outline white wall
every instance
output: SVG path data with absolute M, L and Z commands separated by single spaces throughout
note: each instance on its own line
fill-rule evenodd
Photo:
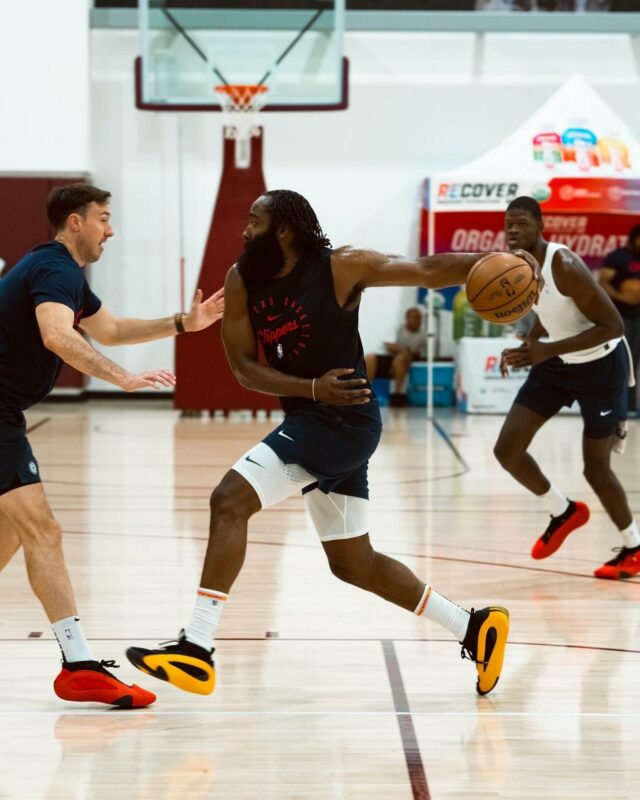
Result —
M 640 136 L 639 60 L 628 35 L 496 35 L 401 33 L 354 33 L 347 35 L 347 53 L 351 60 L 351 105 L 346 112 L 266 115 L 265 176 L 269 188 L 293 188 L 307 196 L 335 245 L 350 243 L 413 256 L 417 254 L 421 180 L 436 170 L 462 164 L 486 151 L 523 121 L 568 75 L 582 72 Z M 93 182 L 112 191 L 115 234 L 102 259 L 92 270 L 92 287 L 116 314 L 153 317 L 176 312 L 179 300 L 178 130 L 180 126 L 184 172 L 185 238 L 189 293 L 194 290 L 221 169 L 221 123 L 219 115 L 137 112 L 133 103 L 133 61 L 138 49 L 135 31 L 95 30 L 91 32 L 91 158 Z M 367 292 L 361 313 L 364 348 L 374 348 L 393 331 L 405 307 L 411 303 L 414 291 L 386 289 Z M 173 364 L 172 339 L 109 352 L 132 370 Z M 40 0 L 40 5 L 76 5 L 80 0 Z M 57 163 L 67 165 L 74 151 L 70 139 L 68 151 Z M 91 388 L 113 388 L 92 380 Z M 34 163 L 39 163 L 36 145 L 32 145 Z
M 401 33 L 354 33 L 347 36 L 347 53 L 351 61 L 351 105 L 346 112 L 265 115 L 265 177 L 269 188 L 293 188 L 308 197 L 334 244 L 350 243 L 413 256 L 417 254 L 421 180 L 437 169 L 462 164 L 487 150 L 519 124 L 571 73 L 581 71 L 640 136 L 640 88 L 632 38 L 622 35 L 496 35 Z M 92 276 L 94 288 L 117 313 L 151 315 L 171 314 L 178 306 L 178 125 L 181 129 L 184 164 L 185 236 L 189 293 L 194 289 L 220 172 L 221 131 L 219 115 L 136 112 L 133 106 L 132 63 L 137 51 L 136 32 L 92 31 L 92 147 L 95 182 L 114 191 L 113 207 L 117 234 Z M 375 348 L 392 333 L 404 309 L 413 300 L 413 290 L 370 290 L 363 302 L 361 331 L 366 349 Z M 119 356 L 130 369 L 172 364 L 172 342 L 164 341 L 128 349 Z
M 0 172 L 14 173 L 79 174 L 90 170 L 89 99 L 90 76 L 89 69 L 89 17 L 88 0 L 0 0 Z

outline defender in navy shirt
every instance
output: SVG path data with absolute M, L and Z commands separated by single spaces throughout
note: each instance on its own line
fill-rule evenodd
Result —
M 54 386 L 63 362 L 59 356 L 44 345 L 34 310 L 42 303 L 49 302 L 63 304 L 72 310 L 74 317 L 74 327 L 78 327 L 81 319 L 92 316 L 100 309 L 101 302 L 90 290 L 81 267 L 72 257 L 65 245 L 56 240 L 36 247 L 23 258 L 0 283 L 0 410 L 24 410 L 43 399 Z
M 462 643 L 464 653 L 477 664 L 477 692 L 485 695 L 496 686 L 502 667 L 508 630 L 508 611 L 497 606 L 469 612 L 443 597 L 399 562 L 373 550 L 368 536 L 368 462 L 377 447 L 382 428 L 378 405 L 369 383 L 358 328 L 359 303 L 364 288 L 379 286 L 421 286 L 434 288 L 462 284 L 479 254 L 446 254 L 411 262 L 354 247 L 332 248 L 307 200 L 292 190 L 269 191 L 254 202 L 244 234 L 245 250 L 227 277 L 223 339 L 229 363 L 242 386 L 280 397 L 285 421 L 235 463 L 214 491 L 211 500 L 210 538 L 192 620 L 177 643 L 155 649 L 132 647 L 126 653 L 134 665 L 185 690 L 201 694 L 213 692 L 215 681 L 212 647 L 219 616 L 244 560 L 248 520 L 254 513 L 301 491 L 333 573 L 339 578 L 371 592 L 407 610 L 440 623 Z M 259 360 L 259 345 L 263 349 L 267 364 Z
M 189 313 L 156 320 L 122 319 L 112 316 L 88 287 L 83 267 L 98 260 L 113 231 L 110 222 L 109 193 L 88 185 L 76 184 L 54 189 L 47 203 L 48 218 L 56 233 L 55 240 L 33 248 L 0 282 L 0 516 L 4 522 L 0 531 L 0 571 L 22 545 L 32 589 L 44 607 L 62 651 L 64 667 L 54 682 L 54 690 L 60 698 L 75 701 L 102 702 L 123 707 L 142 707 L 155 701 L 154 693 L 122 683 L 104 667 L 114 663 L 96 661 L 82 631 L 61 547 L 61 530 L 50 509 L 40 480 L 39 469 L 27 438 L 24 410 L 45 397 L 54 385 L 63 361 L 90 375 L 104 379 L 127 391 L 173 385 L 176 377 L 168 370 L 155 370 L 133 374 L 102 355 L 83 338 L 78 328 L 105 345 L 136 343 L 205 328 L 221 317 L 223 308 L 222 290 L 204 302 L 199 291 Z

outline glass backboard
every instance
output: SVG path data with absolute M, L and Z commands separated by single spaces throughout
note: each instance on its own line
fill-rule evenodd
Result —
M 205 110 L 220 111 L 220 94 L 215 89 L 221 85 L 262 85 L 267 87 L 265 111 L 282 111 L 337 110 L 346 108 L 348 101 L 348 64 L 343 52 L 345 0 L 285 0 L 281 2 L 255 3 L 248 9 L 246 3 L 194 1 L 172 5 L 171 0 L 139 0 L 140 57 L 136 60 L 136 104 L 138 108 L 158 111 Z

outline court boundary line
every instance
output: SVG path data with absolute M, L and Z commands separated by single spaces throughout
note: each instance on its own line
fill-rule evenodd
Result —
M 368 637 L 302 637 L 270 636 L 241 637 L 223 636 L 216 638 L 216 642 L 301 642 L 336 643 L 340 642 L 355 643 L 381 643 L 385 642 L 398 643 L 436 643 L 455 644 L 455 640 L 450 638 L 436 637 L 395 637 L 391 639 L 372 636 Z M 607 646 L 574 644 L 570 643 L 518 641 L 509 640 L 509 646 L 562 648 L 600 652 L 620 653 L 634 655 L 640 655 L 640 649 Z M 162 635 L 151 637 L 134 635 L 129 637 L 91 637 L 91 642 L 120 642 L 125 643 L 133 639 L 142 642 L 157 642 L 162 640 Z M 28 634 L 24 637 L 0 637 L 0 642 L 18 643 L 25 642 L 56 642 L 55 636 L 32 638 Z
M 564 576 L 603 582 L 594 577 L 593 573 L 579 573 L 562 570 L 516 564 L 511 564 L 475 559 L 467 559 L 450 556 L 443 556 L 401 552 L 393 550 L 385 550 L 386 555 L 405 558 L 423 559 L 501 568 Z M 138 534 L 134 532 L 111 532 L 69 531 L 65 530 L 64 536 L 110 536 L 118 538 L 128 538 L 133 537 L 168 540 L 174 539 L 184 541 L 209 541 L 207 536 L 179 536 L 174 534 L 164 535 L 156 535 Z M 301 549 L 318 550 L 317 545 L 298 542 L 288 542 L 260 541 L 248 538 L 248 544 L 260 546 L 281 547 L 293 547 Z M 614 581 L 606 581 L 610 584 L 640 585 L 640 579 L 632 579 Z M 65 511 L 77 509 L 56 509 L 58 514 Z
M 47 423 L 51 421 L 52 417 L 45 417 L 45 418 L 34 424 L 26 428 L 26 434 L 30 434 Z
M 387 639 L 382 639 L 381 644 L 399 729 L 405 761 L 414 800 L 431 800 L 427 779 L 408 700 L 393 640 Z

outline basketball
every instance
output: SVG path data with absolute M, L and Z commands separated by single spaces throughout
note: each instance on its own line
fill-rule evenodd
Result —
M 520 256 L 506 252 L 494 252 L 484 256 L 475 263 L 468 274 L 466 284 L 467 299 L 472 308 L 486 321 L 504 324 L 514 322 L 526 314 L 531 309 L 537 298 L 537 283 L 534 271 L 530 264 Z

